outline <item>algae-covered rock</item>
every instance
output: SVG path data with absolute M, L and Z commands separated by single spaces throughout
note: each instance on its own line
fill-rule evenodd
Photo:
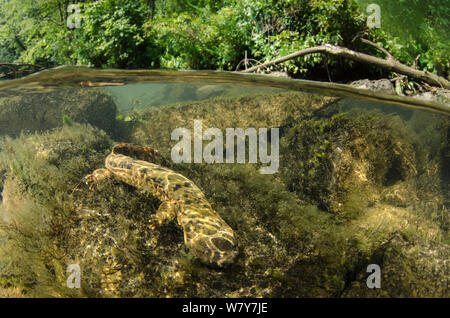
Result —
M 381 193 L 381 196 L 384 201 L 394 206 L 402 206 L 404 207 L 415 203 L 419 201 L 417 193 L 417 189 L 413 183 L 404 181 L 405 182 L 398 182 L 391 186 L 386 187 Z
M 288 122 L 282 142 L 281 156 L 282 175 L 289 188 L 298 193 L 302 199 L 309 200 L 327 210 L 350 218 L 355 217 L 370 204 L 377 202 L 382 198 L 381 190 L 385 187 L 411 178 L 417 175 L 417 164 L 414 140 L 409 140 L 399 119 L 379 113 L 355 112 L 335 114 L 329 118 L 314 117 L 298 122 Z
M 50 93 L 39 93 L 6 97 L 0 98 L 0 135 L 8 135 L 12 136 L 20 134 L 22 131 L 27 132 L 44 131 L 63 125 L 63 117 L 75 122 L 82 123 L 88 123 L 102 129 L 111 134 L 114 132 L 115 119 L 116 115 L 116 106 L 114 101 L 108 93 L 98 89 L 61 89 Z
M 449 283 L 450 279 L 450 245 L 424 240 L 409 240 L 400 235 L 396 235 L 388 242 L 379 247 L 370 261 L 370 263 L 379 265 L 381 274 L 380 288 L 368 288 L 366 282 L 369 273 L 363 272 L 358 275 L 356 279 L 343 294 L 343 297 L 437 297 L 448 298 L 450 295 Z
M 86 126 L 75 124 L 71 127 L 67 126 L 50 133 L 48 132 L 38 135 L 23 135 L 17 139 L 7 138 L 2 141 L 0 156 L 0 170 L 5 171 L 5 177 L 1 180 L 2 192 L 2 203 L 0 207 L 0 221 L 2 225 L 0 232 L 0 274 L 7 284 L 19 289 L 29 296 L 78 296 L 77 290 L 68 289 L 66 285 L 66 266 L 64 257 L 76 242 L 71 240 L 69 232 L 74 223 L 71 213 L 77 207 L 70 198 L 73 191 L 80 182 L 83 176 L 104 161 L 105 150 L 110 148 L 110 140 L 103 131 Z
M 156 107 L 132 115 L 135 121 L 129 131 L 123 133 L 131 141 L 138 144 L 151 144 L 165 154 L 170 154 L 170 148 L 176 143 L 170 139 L 172 131 L 177 128 L 182 127 L 193 130 L 194 120 L 202 120 L 203 128 L 206 129 L 211 127 L 218 128 L 223 131 L 227 128 L 269 128 L 282 126 L 288 117 L 298 121 L 309 116 L 314 112 L 323 108 L 337 101 L 337 98 L 315 95 L 307 93 L 290 91 L 286 92 L 235 97 L 220 97 L 198 102 L 194 102 L 181 105 L 168 105 L 161 107 Z

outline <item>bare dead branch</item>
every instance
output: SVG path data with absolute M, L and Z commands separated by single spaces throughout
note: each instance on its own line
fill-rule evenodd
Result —
M 0 67 L 14 67 L 14 66 L 18 67 L 22 67 L 24 66 L 29 67 L 33 67 L 41 69 L 45 69 L 45 67 L 39 65 L 24 63 L 0 63 Z
M 418 54 L 414 62 L 414 68 L 417 69 L 418 69 L 419 62 L 421 55 L 422 54 Z
M 395 58 L 384 48 L 376 43 L 373 42 L 366 39 L 361 38 L 360 40 L 364 43 L 368 44 L 374 47 L 385 54 L 387 59 L 393 61 L 395 61 Z

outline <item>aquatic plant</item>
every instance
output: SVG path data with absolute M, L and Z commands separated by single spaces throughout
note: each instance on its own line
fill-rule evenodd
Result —
M 63 124 L 68 126 L 72 126 L 73 124 L 71 120 L 67 115 L 63 115 L 62 121 L 63 119 Z

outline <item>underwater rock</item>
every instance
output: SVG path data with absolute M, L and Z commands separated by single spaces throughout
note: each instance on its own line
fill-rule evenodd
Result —
M 398 206 L 405 207 L 409 205 L 413 204 L 419 201 L 417 194 L 417 190 L 413 184 L 406 182 L 400 182 L 388 187 L 383 190 L 381 195 L 384 202 L 386 202 L 394 206 Z
M 227 87 L 216 85 L 206 85 L 200 87 L 196 90 L 196 94 L 197 98 L 201 100 L 219 96 L 220 95 L 222 95 L 225 91 Z
M 369 289 L 366 284 L 366 279 L 368 275 L 365 270 L 358 275 L 355 281 L 351 283 L 350 287 L 343 293 L 342 297 L 439 297 L 448 298 L 450 294 L 448 286 L 450 278 L 450 245 L 423 240 L 409 240 L 397 234 L 388 242 L 382 245 L 374 254 L 370 261 L 371 264 L 376 264 L 380 266 L 381 276 L 381 288 Z
M 382 188 L 413 177 L 417 174 L 416 154 L 412 143 L 399 134 L 395 118 L 379 114 L 370 115 L 353 113 L 335 115 L 328 119 L 314 118 L 300 122 L 292 122 L 287 125 L 292 127 L 287 128 L 282 140 L 281 159 L 281 174 L 289 188 L 297 192 L 301 199 L 317 204 L 325 210 L 351 218 L 358 216 L 367 206 L 380 200 Z
M 182 105 L 166 105 L 135 114 L 135 125 L 127 137 L 132 143 L 144 145 L 151 145 L 156 148 L 164 155 L 170 154 L 170 148 L 176 143 L 170 140 L 171 132 L 177 128 L 184 127 L 192 130 L 194 120 L 202 119 L 204 129 L 212 127 L 218 128 L 223 131 L 227 128 L 241 128 L 245 129 L 250 127 L 261 128 L 282 127 L 287 117 L 299 121 L 309 116 L 314 112 L 336 102 L 337 98 L 323 96 L 300 92 L 290 92 L 274 93 L 269 90 L 269 94 L 256 94 L 250 97 L 230 97 L 219 97 L 204 101 L 193 102 Z
M 99 128 L 104 130 L 110 134 L 114 134 L 116 111 L 116 104 L 110 95 L 104 91 L 99 89 L 61 89 L 57 91 L 49 93 L 40 93 L 0 98 L 0 135 L 8 135 L 13 136 L 18 135 L 23 131 L 31 132 L 48 130 L 63 125 L 63 116 L 69 120 L 80 123 L 88 123 Z

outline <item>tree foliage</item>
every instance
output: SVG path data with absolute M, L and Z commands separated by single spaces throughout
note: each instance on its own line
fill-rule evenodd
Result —
M 157 66 L 158 49 L 155 47 L 150 38 L 146 37 L 143 32 L 143 26 L 146 20 L 149 9 L 145 1 L 123 0 L 103 0 L 90 3 L 84 5 L 83 27 L 74 31 L 77 36 L 73 53 L 71 57 L 79 63 L 86 64 L 92 64 L 98 67 L 115 67 L 124 68 L 153 67 Z
M 434 71 L 440 74 L 447 75 L 450 68 L 448 51 L 450 51 L 450 36 L 448 32 L 450 28 L 450 0 L 400 0 L 396 1 L 384 0 L 378 0 L 376 3 L 380 6 L 381 22 L 381 27 L 380 34 L 386 48 L 401 62 L 412 65 L 419 54 L 419 67 L 425 70 Z M 356 0 L 362 11 L 369 4 L 373 2 L 372 0 Z
M 0 0 L 0 61 L 48 64 L 81 64 L 99 67 L 217 69 L 234 70 L 245 55 L 263 62 L 306 48 L 326 43 L 343 46 L 370 54 L 383 54 L 357 40 L 361 36 L 385 46 L 400 62 L 413 65 L 419 53 L 419 67 L 446 76 L 450 67 L 448 62 L 450 0 L 401 0 L 397 1 L 381 0 L 377 1 L 381 8 L 382 29 L 369 29 L 366 25 L 368 0 L 187 0 L 86 0 L 82 1 L 58 0 Z M 316 72 L 341 73 L 348 74 L 348 70 L 355 66 L 353 62 L 339 60 L 316 54 L 307 56 L 286 62 L 280 66 L 283 70 L 307 76 Z M 83 16 L 80 28 L 70 30 L 67 26 L 67 6 L 74 2 L 80 4 Z

